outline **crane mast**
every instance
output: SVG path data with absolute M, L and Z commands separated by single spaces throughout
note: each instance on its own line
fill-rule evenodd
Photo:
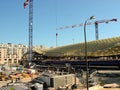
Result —
M 33 0 L 25 0 L 24 5 L 23 3 L 24 7 L 24 10 L 29 3 L 29 41 L 28 54 L 28 61 L 31 62 L 32 60 L 32 55 L 33 41 Z
M 111 19 L 109 20 L 104 20 L 96 21 L 94 22 L 95 26 L 95 36 L 96 40 L 99 40 L 99 37 L 98 26 L 99 23 L 105 23 L 114 22 L 112 21 L 116 22 L 118 20 L 116 19 Z
M 98 23 L 95 22 L 95 34 L 96 40 L 99 40 L 99 36 L 98 29 Z
M 32 61 L 32 55 L 33 41 L 33 0 L 29 0 L 29 56 L 28 61 Z

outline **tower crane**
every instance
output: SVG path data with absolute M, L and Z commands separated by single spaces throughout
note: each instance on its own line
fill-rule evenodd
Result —
M 28 58 L 29 63 L 32 59 L 32 54 L 33 40 L 33 0 L 25 0 L 24 4 L 24 8 L 26 8 L 26 7 L 29 3 L 29 48 L 28 53 L 29 51 Z
M 105 23 L 114 22 L 112 21 L 116 22 L 118 20 L 114 18 L 113 19 L 105 20 L 106 19 L 102 20 L 101 20 L 93 22 L 89 22 L 85 25 L 90 25 L 95 24 L 95 37 L 97 41 L 99 38 L 98 28 L 98 24 L 103 23 Z M 83 22 L 82 24 L 77 24 L 69 26 L 67 26 L 56 28 L 58 30 L 66 29 L 70 28 L 74 28 L 84 26 Z

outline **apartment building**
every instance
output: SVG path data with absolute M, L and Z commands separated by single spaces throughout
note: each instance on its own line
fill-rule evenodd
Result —
M 10 43 L 4 44 L 0 43 L 0 64 L 3 64 L 14 65 L 18 64 L 19 60 L 21 60 L 23 55 L 28 51 L 28 46 L 27 45 L 17 44 L 17 45 Z

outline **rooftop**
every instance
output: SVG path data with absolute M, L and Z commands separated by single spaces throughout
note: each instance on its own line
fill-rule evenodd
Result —
M 107 56 L 120 55 L 120 37 L 115 37 L 111 38 L 104 39 L 92 41 L 87 42 L 87 55 L 92 57 Z M 85 45 L 84 45 L 85 43 L 83 42 L 81 43 L 80 43 L 69 45 L 58 47 L 50 49 L 47 51 L 45 53 L 46 56 L 84 56 L 85 54 L 84 55 L 85 51 Z

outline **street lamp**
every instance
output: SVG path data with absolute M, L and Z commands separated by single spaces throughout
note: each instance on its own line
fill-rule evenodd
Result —
M 87 90 L 89 90 L 89 80 L 88 82 L 89 78 L 88 66 L 89 64 L 87 58 L 87 49 L 86 36 L 86 27 L 87 21 L 92 20 L 90 19 L 95 19 L 95 16 L 92 16 L 86 20 L 84 24 L 84 34 L 85 46 L 85 55 L 86 67 L 86 82 Z

